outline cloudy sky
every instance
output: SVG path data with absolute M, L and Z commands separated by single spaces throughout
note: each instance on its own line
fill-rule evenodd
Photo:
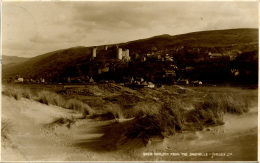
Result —
M 193 2 L 170 1 L 158 2 L 133 1 L 109 2 L 96 2 L 83 2 L 2 2 L 2 54 L 12 56 L 31 57 L 52 51 L 62 49 L 78 46 L 87 46 L 100 45 L 124 42 L 155 36 L 155 35 L 166 34 L 174 35 L 197 31 L 227 29 L 234 28 L 258 28 L 258 1 L 244 1 L 236 2 L 232 1 L 212 2 L 207 1 Z

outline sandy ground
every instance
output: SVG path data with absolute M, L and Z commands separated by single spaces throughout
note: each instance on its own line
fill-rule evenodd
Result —
M 4 161 L 116 161 L 123 160 L 128 161 L 145 160 L 149 161 L 170 160 L 240 160 L 257 160 L 257 108 L 253 108 L 247 113 L 243 115 L 225 115 L 225 125 L 207 128 L 202 131 L 192 132 L 186 132 L 174 135 L 164 139 L 163 141 L 155 139 L 145 147 L 137 140 L 133 140 L 129 141 L 122 136 L 118 141 L 118 137 L 123 131 L 123 130 L 131 120 L 116 122 L 115 120 L 103 121 L 84 119 L 80 119 L 79 115 L 70 110 L 64 109 L 54 106 L 49 106 L 33 101 L 26 99 L 22 99 L 18 101 L 13 98 L 2 96 L 2 123 L 7 126 L 2 133 L 2 147 L 1 160 Z M 122 142 L 126 145 L 121 146 Z

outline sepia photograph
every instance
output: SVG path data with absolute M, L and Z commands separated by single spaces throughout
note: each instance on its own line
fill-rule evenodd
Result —
M 1 161 L 153 161 L 258 161 L 258 66 L 259 43 L 258 39 L 259 13 L 259 2 L 255 0 L 249 1 L 2 1 L 1 6 L 1 135 Z

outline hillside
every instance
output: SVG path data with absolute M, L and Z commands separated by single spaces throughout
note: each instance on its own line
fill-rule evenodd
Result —
M 156 55 L 163 54 L 163 55 L 168 54 L 173 57 L 177 64 L 183 67 L 190 66 L 194 66 L 195 60 L 199 60 L 208 55 L 208 52 L 224 53 L 231 56 L 236 56 L 239 54 L 247 53 L 251 59 L 257 60 L 258 50 L 258 29 L 231 29 L 227 30 L 220 30 L 196 32 L 174 36 L 164 35 L 155 36 L 150 38 L 137 40 L 118 44 L 119 47 L 130 49 L 130 55 L 132 58 L 137 54 L 141 56 L 151 53 Z M 21 63 L 3 65 L 3 78 L 8 78 L 13 77 L 18 74 L 21 76 L 28 78 L 43 78 L 51 80 L 54 78 L 65 78 L 71 76 L 95 76 L 93 66 L 97 69 L 104 67 L 107 62 L 117 62 L 115 61 L 107 61 L 104 59 L 98 62 L 90 61 L 92 47 L 76 47 L 72 48 L 55 51 L 31 58 Z M 114 55 L 115 51 L 112 49 L 104 55 Z M 98 46 L 97 56 L 101 50 L 105 46 Z M 110 50 L 116 45 L 109 45 Z M 162 65 L 156 65 L 157 67 Z M 137 63 L 131 62 L 135 64 Z
M 29 59 L 30 58 L 18 57 L 14 56 L 10 56 L 2 55 L 2 65 L 10 64 L 13 63 L 11 64 L 19 63 L 23 62 Z
M 3 65 L 3 76 L 9 76 L 7 77 L 13 76 L 17 74 L 19 74 L 22 76 L 34 77 L 35 75 L 44 76 L 46 75 L 53 76 L 57 74 L 67 66 L 65 65 L 71 65 L 76 64 L 76 63 L 89 57 L 91 53 L 91 49 L 90 48 L 82 47 L 75 47 L 77 48 L 72 48 L 61 50 L 56 51 L 48 53 L 38 56 L 32 58 L 22 63 Z

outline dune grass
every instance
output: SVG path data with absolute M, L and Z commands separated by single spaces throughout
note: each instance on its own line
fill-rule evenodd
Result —
M 20 100 L 22 96 L 22 92 L 21 89 L 18 89 L 14 87 L 9 86 L 11 87 L 7 86 L 9 87 L 4 86 L 6 87 L 2 87 L 2 92 L 3 94 L 8 96 L 11 97 L 15 98 L 16 100 Z
M 150 107 L 146 107 L 141 110 L 139 110 L 139 113 L 135 119 L 133 125 L 129 128 L 125 134 L 127 137 L 132 139 L 136 138 L 141 139 L 144 144 L 148 142 L 150 138 L 155 136 L 158 137 L 163 138 L 173 134 L 177 132 L 182 132 L 184 124 L 184 118 L 182 114 L 183 110 L 177 103 L 171 102 L 166 102 L 159 106 L 155 106 L 157 107 L 156 111 L 150 111 Z
M 193 104 L 194 105 L 194 109 L 188 112 L 185 116 L 186 122 L 191 123 L 199 129 L 202 129 L 207 126 L 223 125 L 224 121 L 223 117 L 225 113 L 234 114 L 242 114 L 248 112 L 250 107 L 257 106 L 257 94 L 253 94 L 249 92 L 243 91 L 232 91 L 232 90 L 228 92 L 217 92 L 209 93 L 203 98 L 198 102 Z
M 85 116 L 91 113 L 91 108 L 87 105 L 89 104 L 83 103 L 83 102 L 76 99 L 66 99 L 62 96 L 54 92 L 42 90 L 42 91 L 35 92 L 29 88 L 20 86 L 18 85 L 5 85 L 3 88 L 2 93 L 7 96 L 15 98 L 16 100 L 20 100 L 22 98 L 26 98 L 32 100 L 37 101 L 44 104 L 49 105 L 53 105 L 61 107 L 66 109 L 70 109 L 75 110 L 81 113 L 82 113 L 83 116 Z
M 190 94 L 179 94 L 173 97 L 161 97 L 157 102 L 150 101 L 146 99 L 136 103 L 132 108 L 123 108 L 119 109 L 113 110 L 114 113 L 119 110 L 121 115 L 126 118 L 135 117 L 135 122 L 129 130 L 125 134 L 130 138 L 142 138 L 144 142 L 148 141 L 151 136 L 160 136 L 164 137 L 186 130 L 201 130 L 207 127 L 220 125 L 224 125 L 224 114 L 242 114 L 248 112 L 250 107 L 257 106 L 257 94 L 251 92 L 246 90 L 234 90 L 230 89 L 229 91 L 216 91 L 199 93 L 191 91 Z M 191 109 L 187 109 L 187 106 L 192 106 Z

